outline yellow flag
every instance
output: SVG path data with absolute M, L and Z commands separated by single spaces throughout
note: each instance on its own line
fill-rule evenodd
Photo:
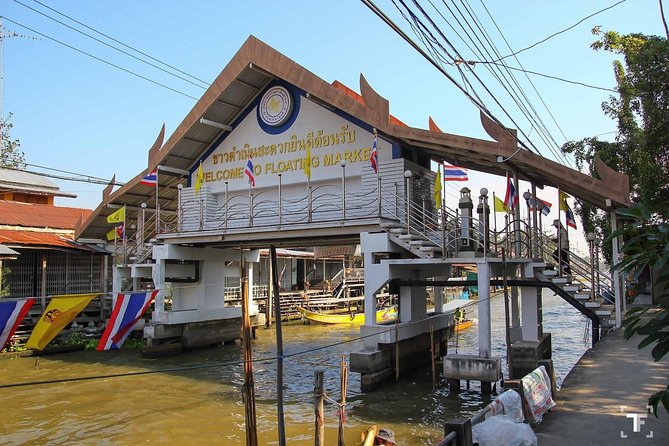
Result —
M 504 203 L 499 197 L 495 196 L 494 199 L 494 211 L 497 212 L 504 212 L 508 213 L 510 212 L 508 208 L 504 205 Z
M 563 192 L 560 192 L 559 197 L 559 210 L 565 211 L 569 210 L 569 207 L 567 202 L 567 198 L 570 196 Z
M 126 210 L 125 206 L 124 206 L 113 213 L 107 217 L 107 223 L 121 223 L 125 221 L 125 214 Z
M 306 174 L 308 179 L 311 179 L 311 148 L 308 144 L 307 146 L 306 153 L 306 157 L 303 168 L 305 173 Z
M 194 184 L 195 191 L 199 193 L 201 187 L 204 181 L 204 176 L 202 166 L 202 162 L 200 162 L 197 172 L 196 178 L 195 185 Z
M 434 195 L 435 205 L 436 209 L 441 209 L 441 204 L 442 200 L 441 197 L 442 186 L 441 173 L 439 169 L 436 174 L 434 188 Z
M 77 294 L 53 296 L 45 311 L 34 328 L 30 337 L 26 345 L 27 348 L 43 350 L 54 337 L 84 309 L 91 301 L 95 297 L 100 294 Z
M 111 241 L 118 237 L 117 236 L 118 232 L 116 227 L 114 227 L 114 228 L 107 232 L 106 237 L 108 241 Z

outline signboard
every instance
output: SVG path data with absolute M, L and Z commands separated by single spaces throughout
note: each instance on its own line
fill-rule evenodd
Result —
M 277 188 L 280 178 L 283 185 L 307 184 L 308 178 L 305 170 L 307 155 L 310 155 L 311 183 L 322 181 L 335 182 L 341 179 L 343 171 L 341 164 L 345 162 L 345 173 L 347 178 L 360 176 L 364 169 L 371 169 L 369 160 L 374 137 L 372 132 L 364 129 L 339 114 L 329 110 L 282 86 L 272 86 L 262 95 L 257 103 L 214 150 L 202 161 L 204 181 L 212 193 L 224 193 L 226 182 L 229 192 L 249 189 L 249 177 L 243 173 L 250 159 L 256 188 Z M 379 162 L 392 159 L 391 144 L 379 139 Z M 191 178 L 191 185 L 195 178 L 195 171 Z M 282 130 L 281 125 L 288 127 Z
M 360 256 L 360 250 L 359 245 L 344 245 L 340 246 L 314 247 L 314 258 L 316 259 L 320 258 L 337 257 L 341 257 Z

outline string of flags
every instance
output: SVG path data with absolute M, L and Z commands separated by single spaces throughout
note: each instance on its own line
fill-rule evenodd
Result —
M 42 350 L 67 326 L 80 314 L 99 293 L 90 294 L 56 295 L 52 296 L 49 304 L 37 321 L 25 346 L 37 350 Z M 138 322 L 148 310 L 160 290 L 151 291 L 128 294 L 120 293 L 118 294 L 108 323 L 100 339 L 96 350 L 100 351 L 120 348 Z M 20 300 L 0 301 L 0 351 L 7 345 L 35 302 L 38 298 L 28 298 Z

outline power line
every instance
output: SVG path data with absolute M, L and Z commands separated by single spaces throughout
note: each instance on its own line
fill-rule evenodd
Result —
M 474 61 L 466 61 L 467 64 L 475 64 L 479 63 L 484 64 L 489 64 L 501 66 L 505 67 L 509 69 L 546 78 L 557 80 L 563 82 L 577 85 L 593 89 L 617 93 L 617 90 L 609 88 L 593 85 L 578 81 L 571 80 L 534 71 L 515 67 L 506 65 L 496 62 Z
M 37 0 L 33 0 L 33 1 L 54 12 L 71 20 L 76 23 L 109 39 L 150 59 L 155 61 L 191 78 L 200 82 L 208 87 L 209 83 L 195 76 L 177 68 L 146 53 L 132 46 L 126 44 L 115 38 L 93 28 L 61 12 Z
M 529 46 L 510 54 L 500 58 L 498 60 L 492 61 L 492 63 L 501 61 L 507 58 L 520 54 L 520 53 L 535 47 L 540 44 L 545 42 L 550 39 L 554 37 L 572 29 L 580 24 L 586 20 L 599 14 L 615 7 L 628 0 L 620 0 L 614 4 L 600 10 L 585 17 L 574 24 L 566 28 L 554 33 L 543 39 Z
M 27 26 L 13 20 L 5 16 L 0 16 L 0 17 L 12 23 L 59 44 L 89 57 L 105 64 L 113 67 L 132 75 L 149 82 L 181 95 L 197 101 L 197 98 L 181 91 L 156 81 L 108 61 L 87 52 L 65 43 L 59 40 L 45 34 L 37 31 Z
M 98 179 L 95 177 L 90 176 L 81 174 L 75 174 L 82 178 L 69 177 L 58 175 L 21 169 L 17 168 L 3 166 L 4 169 L 12 170 L 20 172 L 24 172 L 40 176 L 68 181 L 77 182 L 81 182 L 93 184 L 108 185 L 110 181 L 103 179 Z M 110 184 L 117 186 L 122 186 L 126 183 L 116 182 Z
M 27 5 L 18 0 L 13 0 L 14 2 L 43 16 L 72 30 L 106 46 L 159 70 L 170 75 L 182 80 L 202 89 L 206 89 L 207 87 L 194 82 L 184 77 L 169 71 L 157 65 L 140 58 L 126 51 L 114 46 L 95 37 L 71 26 L 53 17 Z M 70 18 L 70 19 L 80 24 L 80 22 Z M 38 3 L 43 4 L 39 2 Z

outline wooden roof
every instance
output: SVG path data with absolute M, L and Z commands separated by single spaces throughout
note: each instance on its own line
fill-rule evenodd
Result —
M 160 210 L 176 210 L 177 192 L 176 186 L 182 180 L 176 170 L 189 170 L 207 149 L 221 136 L 224 130 L 200 123 L 201 117 L 230 126 L 239 115 L 274 78 L 279 78 L 303 90 L 316 100 L 338 109 L 376 128 L 379 132 L 408 146 L 427 150 L 436 161 L 444 160 L 453 164 L 488 173 L 504 176 L 508 170 L 515 170 L 521 179 L 532 181 L 539 186 L 559 186 L 564 192 L 603 208 L 607 208 L 607 200 L 611 199 L 613 206 L 629 205 L 629 184 L 627 176 L 613 171 L 598 160 L 597 169 L 600 180 L 543 157 L 518 148 L 515 130 L 502 128 L 482 115 L 482 125 L 491 137 L 490 141 L 440 132 L 434 125 L 431 131 L 409 127 L 389 116 L 389 102 L 376 93 L 361 74 L 360 79 L 361 100 L 339 84 L 330 84 L 251 35 L 164 144 L 164 125 L 149 152 L 147 168 L 112 194 L 111 184 L 105 189 L 101 203 L 88 218 L 83 219 L 77 227 L 77 237 L 102 238 L 109 228 L 105 217 L 116 210 L 108 205 L 140 206 L 144 201 L 150 210 L 155 204 L 155 188 L 139 184 L 142 177 L 158 166 L 170 170 L 160 174 Z

